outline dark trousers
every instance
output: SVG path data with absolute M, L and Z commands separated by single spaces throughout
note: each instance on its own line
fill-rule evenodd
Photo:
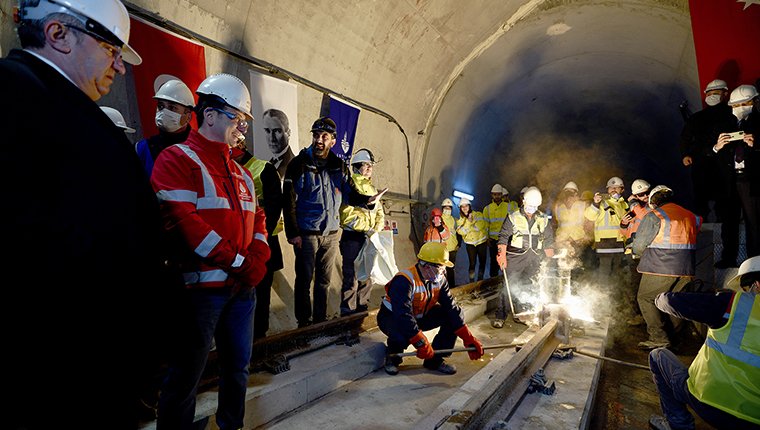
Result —
M 743 215 L 746 233 L 746 239 L 747 257 L 760 255 L 760 219 L 760 198 L 750 196 L 750 183 L 748 178 L 743 177 L 736 180 L 733 185 L 722 195 L 719 204 L 719 214 L 721 222 L 721 237 L 723 248 L 721 259 L 735 265 L 737 261 L 739 244 L 739 228 L 741 216 Z
M 487 242 L 488 246 L 489 258 L 489 271 L 490 277 L 494 277 L 499 275 L 500 270 L 496 258 L 498 251 L 498 238 L 496 239 L 489 239 Z
M 687 384 L 688 370 L 681 362 L 676 355 L 666 348 L 658 348 L 651 351 L 649 357 L 649 364 L 653 379 L 659 394 L 661 408 L 672 430 L 691 430 L 695 429 L 694 419 L 687 408 L 688 404 L 703 420 L 718 429 L 760 429 L 760 426 L 745 421 L 714 407 L 701 402 L 690 393 Z
M 271 289 L 273 282 L 274 271 L 268 269 L 266 274 L 260 283 L 255 287 L 256 303 L 256 310 L 254 314 L 254 330 L 253 332 L 254 340 L 265 337 L 269 327 L 269 313 L 271 298 Z
M 341 290 L 341 301 L 340 308 L 341 316 L 348 315 L 358 310 L 366 310 L 368 306 L 371 290 L 371 286 L 369 281 L 358 282 L 356 278 L 354 263 L 361 249 L 367 240 L 366 233 L 344 230 L 341 237 L 339 247 L 342 257 L 342 270 L 343 278 Z
M 509 291 L 507 291 L 507 286 L 503 284 L 499 296 L 499 301 L 494 318 L 503 320 L 511 311 L 509 301 L 509 294 L 511 294 L 512 300 L 515 307 L 515 312 L 521 312 L 517 307 L 517 293 L 524 294 L 539 293 L 536 283 L 541 261 L 544 254 L 542 250 L 538 250 L 539 254 L 529 250 L 523 254 L 518 255 L 514 254 L 507 254 L 508 262 L 506 271 L 509 284 Z
M 338 234 L 330 234 L 326 236 L 307 235 L 301 236 L 302 244 L 300 248 L 294 248 L 295 257 L 295 269 L 296 277 L 294 285 L 294 297 L 295 315 L 300 327 L 312 321 L 316 323 L 326 320 L 328 290 L 330 284 L 332 271 L 338 252 Z M 313 312 L 310 292 L 313 279 L 314 281 L 314 293 Z
M 455 266 L 450 267 L 446 267 L 446 275 L 448 283 L 451 288 L 456 287 L 456 283 Z M 456 263 L 456 255 L 458 251 L 458 247 L 456 250 L 450 251 L 449 255 L 449 259 L 452 263 Z
M 431 310 L 421 317 L 415 320 L 420 330 L 424 332 L 439 327 L 441 327 L 431 343 L 433 349 L 437 351 L 441 349 L 451 349 L 454 347 L 457 337 L 454 331 L 460 327 L 453 327 L 451 320 L 445 312 L 440 304 L 434 306 Z M 388 336 L 387 345 L 387 354 L 402 353 L 410 344 L 409 339 L 405 338 L 398 329 L 393 314 L 388 308 L 381 304 L 380 309 L 377 316 L 378 326 L 383 333 Z M 427 361 L 431 364 L 440 364 L 444 357 L 449 357 L 451 353 L 446 354 L 439 354 Z M 400 364 L 402 359 L 398 357 L 394 364 Z
M 484 276 L 487 250 L 487 246 L 486 241 L 478 245 L 473 245 L 467 244 L 466 246 L 469 262 L 469 281 L 473 282 L 477 280 L 483 280 Z M 475 275 L 476 259 L 478 264 L 477 279 Z
M 193 429 L 197 389 L 205 367 L 212 342 L 215 338 L 220 370 L 219 394 L 216 421 L 220 429 L 238 429 L 243 427 L 245 396 L 249 375 L 248 368 L 251 356 L 254 309 L 256 305 L 256 296 L 251 289 L 232 295 L 230 288 L 216 289 L 197 289 L 187 290 L 182 304 L 184 311 L 182 333 L 178 333 L 177 348 L 173 353 L 168 374 L 163 386 L 159 402 L 157 430 Z
M 669 342 L 668 331 L 676 332 L 684 321 L 680 319 L 672 316 L 669 316 L 658 309 L 655 304 L 655 299 L 660 293 L 681 291 L 686 285 L 695 278 L 691 276 L 683 276 L 679 277 L 669 276 L 663 276 L 644 273 L 642 276 L 641 281 L 637 295 L 637 301 L 643 317 L 646 322 L 649 340 L 656 342 Z

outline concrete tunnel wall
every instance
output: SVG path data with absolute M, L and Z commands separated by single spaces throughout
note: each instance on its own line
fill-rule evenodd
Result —
M 682 123 L 677 104 L 686 99 L 694 110 L 701 105 L 687 0 L 576 1 L 568 0 L 486 0 L 354 1 L 350 2 L 253 0 L 137 0 L 126 4 L 147 10 L 236 52 L 274 64 L 281 76 L 289 74 L 310 80 L 339 95 L 387 112 L 405 132 L 384 117 L 366 110 L 360 115 L 355 148 L 368 147 L 381 162 L 376 168 L 374 184 L 388 187 L 395 198 L 384 203 L 390 218 L 399 224 L 394 247 L 399 268 L 411 264 L 430 203 L 438 204 L 456 188 L 473 193 L 477 210 L 488 202 L 491 185 L 498 180 L 515 195 L 523 185 L 536 184 L 545 192 L 545 203 L 568 180 L 575 180 L 584 190 L 602 187 L 609 176 L 620 175 L 628 184 L 637 177 L 674 186 L 678 195 L 689 199 L 688 181 L 677 151 L 677 139 Z M 286 268 L 276 276 L 272 309 L 274 314 L 270 333 L 296 327 L 292 312 L 293 254 L 282 236 Z M 319 114 L 322 93 L 306 85 L 298 85 L 300 147 L 309 146 L 308 127 Z M 228 72 L 247 80 L 251 65 L 212 48 L 206 47 L 207 73 Z M 136 100 L 126 78 L 115 82 L 111 93 L 97 103 L 119 108 L 129 118 L 138 119 Z M 1 1 L 0 55 L 17 46 L 11 10 L 14 0 Z M 337 285 L 332 287 L 330 310 L 337 313 Z M 411 196 L 423 204 L 405 202 L 411 182 Z M 372 297 L 375 305 L 382 289 L 378 285 Z M 466 255 L 459 262 L 466 273 Z M 407 168 L 407 138 L 411 164 Z

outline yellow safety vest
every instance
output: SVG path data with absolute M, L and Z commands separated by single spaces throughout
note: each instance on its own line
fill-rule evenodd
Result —
M 544 234 L 548 224 L 548 218 L 543 213 L 537 212 L 533 215 L 535 219 L 530 229 L 527 217 L 520 211 L 509 214 L 509 218 L 513 225 L 513 231 L 509 245 L 512 248 L 522 249 L 526 251 L 529 249 L 537 250 L 543 248 Z M 514 254 L 515 252 L 509 250 L 509 253 Z
M 507 212 L 510 213 L 515 212 L 519 210 L 519 206 L 517 202 L 515 201 L 511 201 L 511 200 L 507 202 L 506 201 L 508 207 Z
M 366 232 L 371 229 L 378 231 L 384 229 L 384 211 L 381 202 L 377 201 L 372 209 L 352 206 L 342 203 L 340 210 L 340 221 L 343 229 L 361 232 Z M 360 174 L 352 174 L 354 188 L 360 195 L 371 196 L 378 192 L 371 182 L 371 178 L 367 178 Z
M 463 237 L 463 241 L 467 244 L 476 246 L 483 243 L 487 240 L 487 233 L 488 225 L 484 218 L 482 213 L 477 211 L 472 212 L 474 222 L 467 219 L 469 218 L 461 217 L 457 220 L 457 232 Z
M 488 237 L 494 239 L 498 239 L 498 236 L 505 218 L 508 214 L 508 203 L 502 202 L 498 205 L 492 202 L 483 209 L 483 216 L 488 226 Z
M 585 210 L 584 215 L 587 220 L 594 222 L 594 231 L 595 243 L 604 239 L 614 238 L 618 241 L 623 242 L 625 238 L 623 233 L 620 228 L 620 222 L 622 218 L 628 211 L 628 203 L 621 197 L 616 200 L 611 198 L 602 200 L 599 208 L 591 204 Z
M 727 325 L 717 329 L 709 329 L 705 342 L 688 370 L 687 386 L 692 395 L 703 402 L 737 417 L 760 425 L 760 296 L 747 293 L 737 293 L 734 297 Z
M 447 240 L 447 250 L 450 252 L 457 250 L 459 245 L 458 240 L 455 233 L 456 226 L 456 222 L 452 215 L 443 213 L 442 218 L 444 223 L 450 231 L 450 234 Z
M 243 166 L 251 172 L 254 181 L 256 197 L 260 204 L 264 201 L 263 194 L 263 187 L 261 181 L 261 175 L 266 165 L 267 161 L 258 159 L 253 157 Z M 280 217 L 276 226 L 272 234 L 273 237 L 283 230 L 284 226 L 284 222 L 282 217 Z
M 586 207 L 585 202 L 578 200 L 569 208 L 563 204 L 557 205 L 555 209 L 555 215 L 558 225 L 555 237 L 557 242 L 568 240 L 580 241 L 586 238 L 584 227 L 585 218 L 584 214 Z

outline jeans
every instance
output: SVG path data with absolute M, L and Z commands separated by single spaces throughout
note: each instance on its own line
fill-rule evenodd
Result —
M 198 385 L 204 371 L 213 339 L 215 338 L 220 371 L 218 407 L 216 415 L 217 424 L 222 430 L 243 428 L 245 396 L 249 373 L 248 369 L 253 341 L 253 316 L 257 297 L 251 289 L 232 294 L 230 288 L 216 289 L 190 289 L 183 292 L 183 332 L 177 334 L 177 344 L 174 350 L 167 378 L 164 382 L 159 403 L 157 430 L 192 429 Z
M 651 351 L 649 357 L 649 364 L 660 398 L 660 404 L 663 412 L 672 430 L 690 430 L 695 429 L 694 419 L 687 408 L 687 404 L 705 421 L 716 428 L 725 429 L 760 429 L 760 426 L 747 422 L 719 409 L 701 402 L 690 393 L 687 384 L 688 370 L 672 352 L 665 348 L 658 348 Z
M 294 248 L 295 257 L 295 269 L 296 277 L 294 285 L 294 299 L 295 315 L 299 325 L 305 325 L 313 318 L 313 322 L 318 323 L 326 320 L 328 289 L 330 284 L 332 271 L 338 252 L 338 234 L 330 234 L 326 236 L 309 235 L 301 236 L 302 243 L 301 248 Z M 314 280 L 314 293 L 313 312 L 310 292 L 312 280 Z

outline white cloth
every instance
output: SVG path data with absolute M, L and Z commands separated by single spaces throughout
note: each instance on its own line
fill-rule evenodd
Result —
M 385 230 L 375 233 L 368 237 L 354 262 L 357 281 L 362 282 L 371 279 L 372 283 L 384 285 L 388 283 L 398 271 L 393 250 L 393 232 Z

